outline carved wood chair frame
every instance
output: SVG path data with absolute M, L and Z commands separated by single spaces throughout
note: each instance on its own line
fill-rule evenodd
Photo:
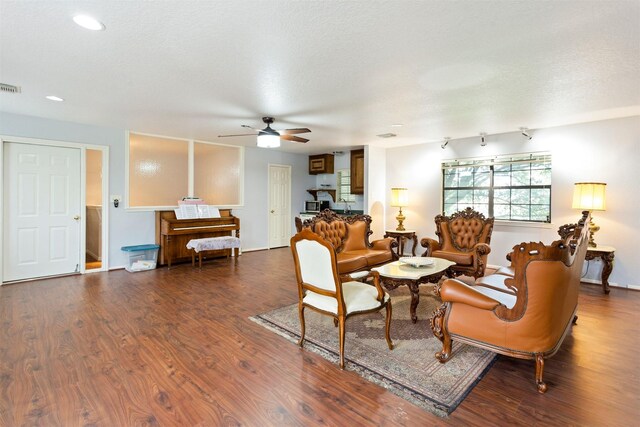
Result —
M 493 310 L 496 317 L 506 322 L 512 322 L 522 318 L 527 309 L 528 288 L 526 278 L 526 268 L 529 263 L 536 260 L 551 261 L 560 261 L 568 267 L 572 266 L 578 256 L 584 256 L 588 237 L 588 224 L 590 216 L 588 211 L 584 211 L 582 217 L 577 224 L 567 224 L 558 228 L 559 239 L 547 246 L 541 242 L 524 242 L 514 246 L 510 256 L 515 272 L 514 278 L 505 278 L 505 284 L 516 293 L 517 301 L 511 309 L 497 302 Z M 553 356 L 559 349 L 571 326 L 577 322 L 577 303 L 571 321 L 567 324 L 561 337 L 553 348 L 543 352 L 533 353 L 500 347 L 471 338 L 457 335 L 452 335 L 456 340 L 515 358 L 536 360 L 535 380 L 539 393 L 546 393 L 547 385 L 543 382 L 544 359 Z M 433 333 L 443 344 L 443 349 L 435 354 L 436 358 L 443 364 L 451 358 L 452 336 L 446 328 L 452 302 L 445 302 L 435 311 L 429 321 Z M 582 247 L 582 251 L 577 250 Z
M 474 261 L 474 265 L 470 266 L 453 266 L 448 269 L 447 274 L 451 277 L 455 277 L 464 274 L 472 276 L 476 278 L 483 276 L 486 266 L 483 257 L 490 253 L 490 244 L 495 218 L 486 218 L 485 215 L 467 206 L 464 210 L 456 212 L 449 216 L 440 214 L 435 217 L 436 231 L 435 233 L 438 238 L 438 246 L 442 248 L 445 242 L 442 231 L 442 227 L 447 227 L 453 247 L 460 252 L 466 253 L 475 252 Z M 455 234 L 451 228 L 451 223 L 460 218 L 466 220 L 476 219 L 483 224 L 478 233 L 474 235 L 476 241 L 483 244 L 477 246 L 475 250 L 460 247 L 455 240 Z M 422 256 L 431 256 L 431 251 L 433 239 L 427 238 L 423 238 L 420 245 L 427 249 Z M 485 229 L 485 227 L 490 227 L 485 242 L 479 242 L 481 236 Z
M 364 314 L 380 311 L 382 307 L 386 309 L 385 327 L 385 337 L 389 349 L 393 350 L 393 344 L 390 335 L 390 326 L 392 314 L 392 307 L 391 298 L 384 302 L 385 293 L 381 286 L 379 272 L 371 271 L 363 277 L 358 276 L 358 281 L 365 280 L 373 284 L 377 291 L 377 300 L 381 305 L 371 309 L 347 313 L 343 295 L 342 284 L 349 281 L 357 281 L 350 275 L 338 275 L 336 252 L 331 244 L 315 233 L 309 228 L 305 228 L 290 239 L 291 250 L 294 259 L 296 278 L 298 286 L 298 310 L 301 328 L 301 333 L 298 345 L 303 348 L 306 327 L 304 312 L 307 307 L 319 313 L 333 317 L 335 326 L 339 327 L 339 360 L 340 368 L 344 369 L 345 363 L 344 356 L 345 328 L 346 320 L 353 315 Z M 309 240 L 317 242 L 329 251 L 331 259 L 331 266 L 335 284 L 335 292 L 319 288 L 302 280 L 302 276 L 296 243 L 302 240 Z M 337 313 L 325 311 L 303 302 L 305 295 L 307 291 L 337 299 Z

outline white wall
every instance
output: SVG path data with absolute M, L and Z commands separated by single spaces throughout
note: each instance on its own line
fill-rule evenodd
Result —
M 384 148 L 369 146 L 365 146 L 365 205 L 367 208 L 365 212 L 372 217 L 371 229 L 373 233 L 370 238 L 370 242 L 383 237 L 385 229 L 385 212 L 386 200 L 388 200 L 387 193 L 388 182 L 385 164 L 386 164 L 386 152 Z M 394 225 L 393 229 L 397 228 Z
M 533 139 L 529 142 L 517 132 L 487 137 L 487 146 L 481 148 L 478 137 L 451 141 L 444 151 L 437 143 L 386 149 L 387 190 L 392 186 L 406 186 L 409 190 L 410 206 L 403 210 L 406 217 L 405 228 L 418 230 L 418 237 L 435 237 L 434 217 L 441 212 L 441 161 L 445 159 L 465 158 L 528 152 L 547 151 L 552 152 L 552 225 L 531 226 L 495 224 L 488 263 L 495 265 L 506 265 L 505 256 L 513 246 L 523 241 L 541 241 L 549 243 L 557 238 L 557 228 L 564 223 L 576 223 L 580 216 L 579 212 L 571 208 L 573 184 L 582 181 L 607 182 L 606 211 L 593 213 L 596 223 L 602 227 L 595 237 L 597 243 L 616 247 L 614 268 L 609 281 L 622 286 L 640 286 L 640 265 L 638 261 L 637 248 L 640 236 L 637 218 L 640 207 L 640 192 L 637 187 L 640 182 L 640 117 L 634 117 L 535 130 Z M 587 278 L 599 280 L 601 268 L 600 261 L 591 261 Z M 395 226 L 395 208 L 387 207 L 386 227 Z
M 313 187 L 315 178 L 308 175 L 308 159 L 306 155 L 292 154 L 257 148 L 247 148 L 245 152 L 245 187 L 244 191 L 245 205 L 238 209 L 233 209 L 233 213 L 241 219 L 241 235 L 243 250 L 248 250 L 268 247 L 267 220 L 267 199 L 268 163 L 292 165 L 292 206 L 302 206 L 307 194 L 305 189 Z M 0 135 L 45 139 L 110 146 L 109 194 L 124 195 L 126 131 L 122 129 L 108 128 L 0 112 Z M 124 266 L 125 261 L 120 249 L 123 246 L 155 242 L 154 212 L 138 212 L 126 211 L 122 204 L 116 210 L 111 203 L 109 209 L 109 257 L 110 267 Z M 293 219 L 297 212 L 292 210 L 292 231 L 295 230 Z M 181 138 L 181 135 L 168 135 Z

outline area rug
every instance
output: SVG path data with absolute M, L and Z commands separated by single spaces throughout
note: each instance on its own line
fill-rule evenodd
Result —
M 497 355 L 493 353 L 453 341 L 452 358 L 446 364 L 440 364 L 433 355 L 441 349 L 441 343 L 433 336 L 427 319 L 441 302 L 431 294 L 431 288 L 425 287 L 421 292 L 417 313 L 419 321 L 415 324 L 411 322 L 409 312 L 410 296 L 407 290 L 400 288 L 391 292 L 393 308 L 391 331 L 394 349 L 390 352 L 384 338 L 384 310 L 378 313 L 354 316 L 348 319 L 346 325 L 345 352 L 346 369 L 354 372 L 422 408 L 440 416 L 447 416 L 457 407 L 492 365 Z M 319 314 L 308 309 L 305 313 L 306 325 L 305 350 L 316 352 L 337 365 L 339 356 L 338 330 L 329 316 Z M 249 318 L 257 323 L 295 343 L 300 337 L 297 303 Z

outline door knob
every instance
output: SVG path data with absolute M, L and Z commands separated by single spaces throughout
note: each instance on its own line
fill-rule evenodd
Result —
M 77 221 L 80 219 L 80 216 L 78 215 L 76 215 L 72 218 Z
M 274 213 L 276 211 L 272 210 L 271 209 L 270 213 Z

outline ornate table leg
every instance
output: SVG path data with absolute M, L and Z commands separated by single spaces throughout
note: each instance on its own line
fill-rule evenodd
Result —
M 416 309 L 418 305 L 419 301 L 419 285 L 416 281 L 412 281 L 407 283 L 411 293 L 411 297 L 410 312 L 411 319 L 414 324 L 417 322 L 417 318 Z
M 605 294 L 609 294 L 610 292 L 608 279 L 612 271 L 613 266 L 612 264 L 614 257 L 614 252 L 604 253 L 600 256 L 603 261 L 603 265 L 601 279 L 603 290 Z
M 399 243 L 398 249 L 398 253 L 399 257 L 404 256 L 404 250 L 405 240 L 404 236 L 400 235 L 399 235 L 397 239 L 398 239 L 398 245 Z
M 612 271 L 613 265 L 614 256 L 614 252 L 594 250 L 588 250 L 585 257 L 585 260 L 589 261 L 599 257 L 603 263 L 601 275 L 601 281 L 604 293 L 607 294 L 610 292 L 608 279 Z
M 412 252 L 412 256 L 416 256 L 416 249 L 418 242 L 417 236 L 414 232 L 413 237 L 413 243 Z

